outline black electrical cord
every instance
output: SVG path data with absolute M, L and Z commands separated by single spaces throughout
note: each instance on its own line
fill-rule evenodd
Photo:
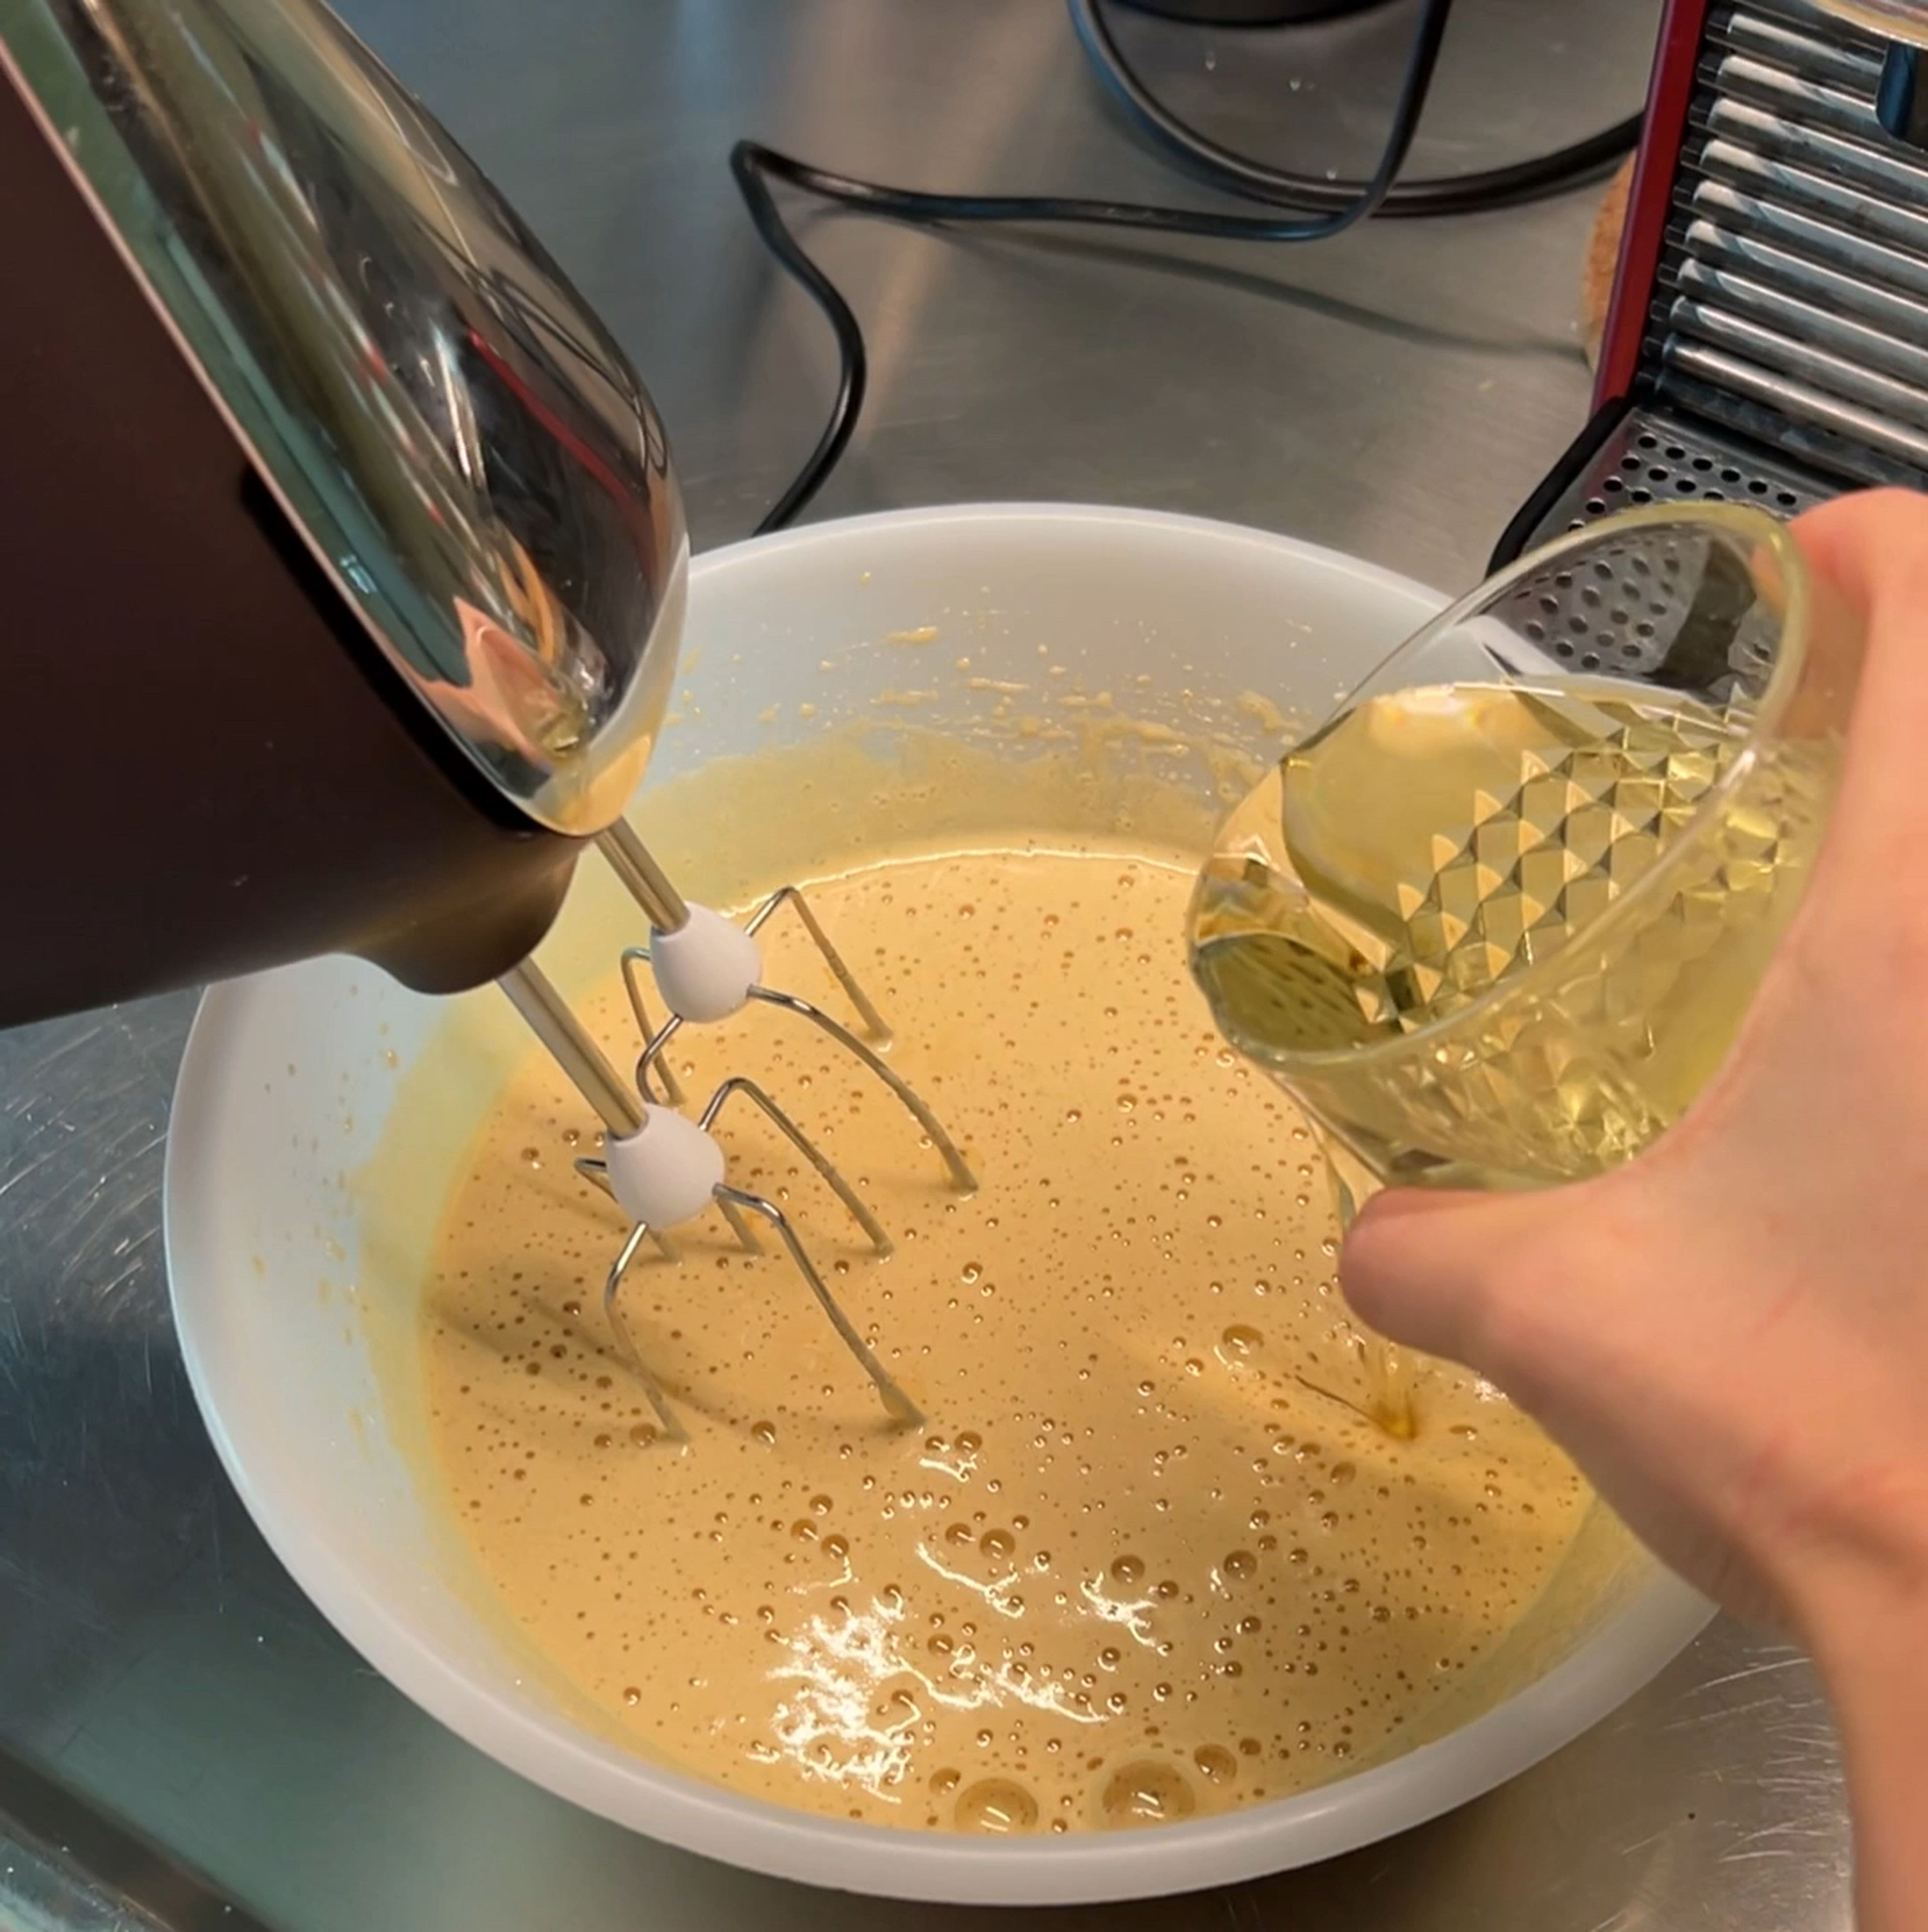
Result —
M 1370 179 L 1361 184 L 1315 181 L 1261 167 L 1203 140 L 1154 100 L 1125 64 L 1091 0 L 1069 0 L 1075 27 L 1101 74 L 1159 137 L 1216 175 L 1233 193 L 1296 210 L 1291 217 L 1252 217 L 1086 199 L 934 194 L 890 188 L 820 169 L 745 140 L 730 152 L 731 170 L 757 232 L 780 264 L 816 302 L 833 328 L 839 361 L 837 392 L 819 441 L 796 477 L 755 528 L 758 536 L 785 527 L 818 491 L 849 443 L 864 400 L 868 364 L 861 327 L 846 300 L 791 234 L 770 189 L 773 180 L 847 208 L 925 226 L 1003 223 L 1071 224 L 1242 241 L 1294 242 L 1326 238 L 1389 208 L 1396 195 L 1457 196 L 1450 205 L 1406 206 L 1406 214 L 1462 213 L 1469 206 L 1508 205 L 1575 179 L 1576 156 L 1594 171 L 1637 131 L 1638 120 L 1589 142 L 1517 167 L 1395 188 L 1425 104 L 1453 0 L 1426 0 L 1380 160 Z
M 1364 183 L 1310 176 L 1267 166 L 1211 141 L 1176 116 L 1151 94 L 1126 60 L 1096 0 L 1068 0 L 1072 22 L 1082 48 L 1096 74 L 1139 128 L 1215 186 L 1258 202 L 1312 210 L 1342 208 L 1361 193 Z M 1490 170 L 1397 183 L 1376 212 L 1381 217 L 1426 218 L 1459 214 L 1517 206 L 1603 176 L 1636 144 L 1643 118 L 1637 113 L 1579 142 L 1522 163 Z
M 823 309 L 836 338 L 840 366 L 837 392 L 819 442 L 798 475 L 756 528 L 757 536 L 784 528 L 814 495 L 841 457 L 855 428 L 867 383 L 867 354 L 858 320 L 839 291 L 796 242 L 769 190 L 772 178 L 848 208 L 919 224 L 1011 222 L 1070 223 L 1242 240 L 1306 241 L 1335 234 L 1372 214 L 1388 194 L 1408 152 L 1426 96 L 1453 0 L 1426 0 L 1381 158 L 1372 178 L 1339 209 L 1282 219 L 1195 212 L 1135 204 L 1043 196 L 979 196 L 907 191 L 837 174 L 802 163 L 751 141 L 739 141 L 730 153 L 731 170 L 759 234 L 780 262 Z

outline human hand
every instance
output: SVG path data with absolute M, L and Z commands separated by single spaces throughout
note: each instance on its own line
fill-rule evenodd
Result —
M 1542 1192 L 1492 1195 L 1386 1192 L 1368 1204 L 1343 1250 L 1344 1291 L 1363 1318 L 1393 1338 L 1474 1366 L 1539 1419 L 1658 1555 L 1732 1610 L 1789 1624 L 1812 1646 L 1848 1723 L 1852 1754 L 1882 1763 L 1884 1802 L 1913 1808 L 1894 1844 L 1915 1841 L 1928 1787 L 1928 498 L 1891 490 L 1836 501 L 1794 526 L 1810 562 L 1864 618 L 1868 639 L 1840 787 L 1816 871 L 1726 1064 L 1683 1120 L 1637 1160 L 1592 1180 Z M 1863 1898 L 1864 1925 L 1912 1926 L 1928 1911 L 1928 1851 L 1897 1852 Z
M 1395 1337 L 1475 1365 L 1540 1418 L 1661 1556 L 1729 1607 L 1808 1627 L 1823 1597 L 1866 1569 L 1928 1564 L 1928 498 L 1885 491 L 1837 501 L 1794 526 L 1810 562 L 1864 616 L 1870 639 L 1841 788 L 1815 875 L 1726 1066 L 1681 1122 L 1638 1161 L 1592 1181 L 1542 1193 L 1493 1196 L 1387 1193 L 1369 1205 L 1345 1250 L 1345 1288 L 1363 1318 Z

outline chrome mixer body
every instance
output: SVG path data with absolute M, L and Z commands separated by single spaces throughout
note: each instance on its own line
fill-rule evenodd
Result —
M 766 1225 L 899 1420 L 919 1418 L 832 1296 L 792 1220 L 773 1202 L 732 1186 L 712 1128 L 730 1101 L 757 1107 L 808 1160 L 882 1253 L 889 1238 L 821 1148 L 754 1080 L 732 1077 L 689 1119 L 661 1054 L 677 1030 L 768 1002 L 827 1032 L 892 1090 L 962 1189 L 972 1174 L 930 1109 L 880 1056 L 883 1023 L 793 887 L 742 927 L 685 899 L 622 817 L 662 726 L 682 624 L 688 545 L 662 425 L 629 362 L 562 272 L 448 133 L 318 0 L 0 0 L 0 162 L 21 258 L 35 264 L 0 305 L 0 414 L 8 423 L 10 601 L 41 729 L 10 754 L 0 790 L 8 823 L 52 832 L 9 846 L 25 924 L 0 964 L 0 1024 L 333 950 L 360 953 L 430 993 L 499 981 L 604 1123 L 604 1156 L 583 1165 L 632 1224 L 607 1282 L 610 1322 L 670 1438 L 683 1432 L 624 1324 L 617 1295 L 638 1246 L 715 1205 L 751 1249 Z M 592 839 L 636 901 L 649 936 L 622 957 L 643 1040 L 634 1082 L 615 1070 L 531 958 Z M 818 945 L 872 1041 L 805 1000 L 763 984 L 757 928 L 787 908 Z M 112 890 L 76 854 L 113 854 Z M 668 1014 L 652 1027 L 642 986 L 647 974 Z

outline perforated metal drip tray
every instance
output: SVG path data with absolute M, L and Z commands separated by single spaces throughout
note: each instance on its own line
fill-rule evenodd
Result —
M 1717 704 L 1740 695 L 1758 697 L 1772 671 L 1777 621 L 1759 602 L 1743 554 L 1694 526 L 1596 534 L 1588 539 L 1586 554 L 1555 555 L 1530 568 L 1493 607 L 1492 615 L 1530 647 L 1533 662 L 1543 668 L 1546 656 L 1574 670 L 1611 676 L 1664 677 L 1669 687 Z M 1691 471 L 1692 458 L 1663 454 L 1685 445 L 1658 443 L 1663 460 L 1689 463 L 1690 488 L 1683 500 L 1703 502 L 1732 490 L 1718 483 L 1703 488 Z M 1497 661 L 1515 675 L 1531 675 L 1489 639 L 1486 644 Z M 1640 487 L 1648 501 L 1654 500 L 1654 478 Z
M 1634 408 L 1602 434 L 1597 422 L 1503 541 L 1495 563 L 1509 562 L 1526 548 L 1620 509 L 1648 503 L 1730 501 L 1753 503 L 1790 517 L 1833 494 L 1840 486 L 1792 464 L 1779 462 L 1756 448 L 1661 410 Z

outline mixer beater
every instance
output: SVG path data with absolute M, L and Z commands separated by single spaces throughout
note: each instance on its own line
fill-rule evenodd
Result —
M 611 1196 L 631 1225 L 605 1280 L 603 1309 L 611 1332 L 669 1440 L 688 1442 L 688 1433 L 634 1340 L 620 1305 L 623 1282 L 646 1240 L 671 1263 L 679 1258 L 672 1232 L 715 1206 L 746 1252 L 763 1253 L 754 1222 L 766 1223 L 876 1390 L 888 1415 L 904 1426 L 921 1424 L 923 1414 L 874 1354 L 832 1294 L 792 1220 L 775 1202 L 730 1184 L 724 1150 L 711 1132 L 727 1105 L 739 1098 L 756 1108 L 798 1151 L 850 1214 L 880 1259 L 894 1248 L 879 1220 L 817 1142 L 755 1082 L 739 1075 L 724 1080 L 693 1119 L 678 1110 L 687 1100 L 665 1054 L 681 1028 L 727 1021 L 755 1000 L 815 1025 L 884 1084 L 922 1130 L 960 1193 L 975 1190 L 974 1174 L 934 1113 L 877 1049 L 890 1045 L 890 1031 L 795 885 L 780 888 L 742 925 L 684 898 L 634 830 L 620 819 L 596 841 L 605 859 L 649 921 L 649 944 L 625 947 L 619 963 L 642 1042 L 632 1086 L 613 1066 L 552 982 L 529 958 L 503 974 L 500 986 L 606 1128 L 602 1156 L 578 1158 L 577 1170 Z M 763 985 L 758 933 L 778 911 L 790 909 L 859 1016 L 870 1042 L 802 996 Z M 652 1023 L 643 985 L 645 968 L 667 1012 L 661 1024 Z

